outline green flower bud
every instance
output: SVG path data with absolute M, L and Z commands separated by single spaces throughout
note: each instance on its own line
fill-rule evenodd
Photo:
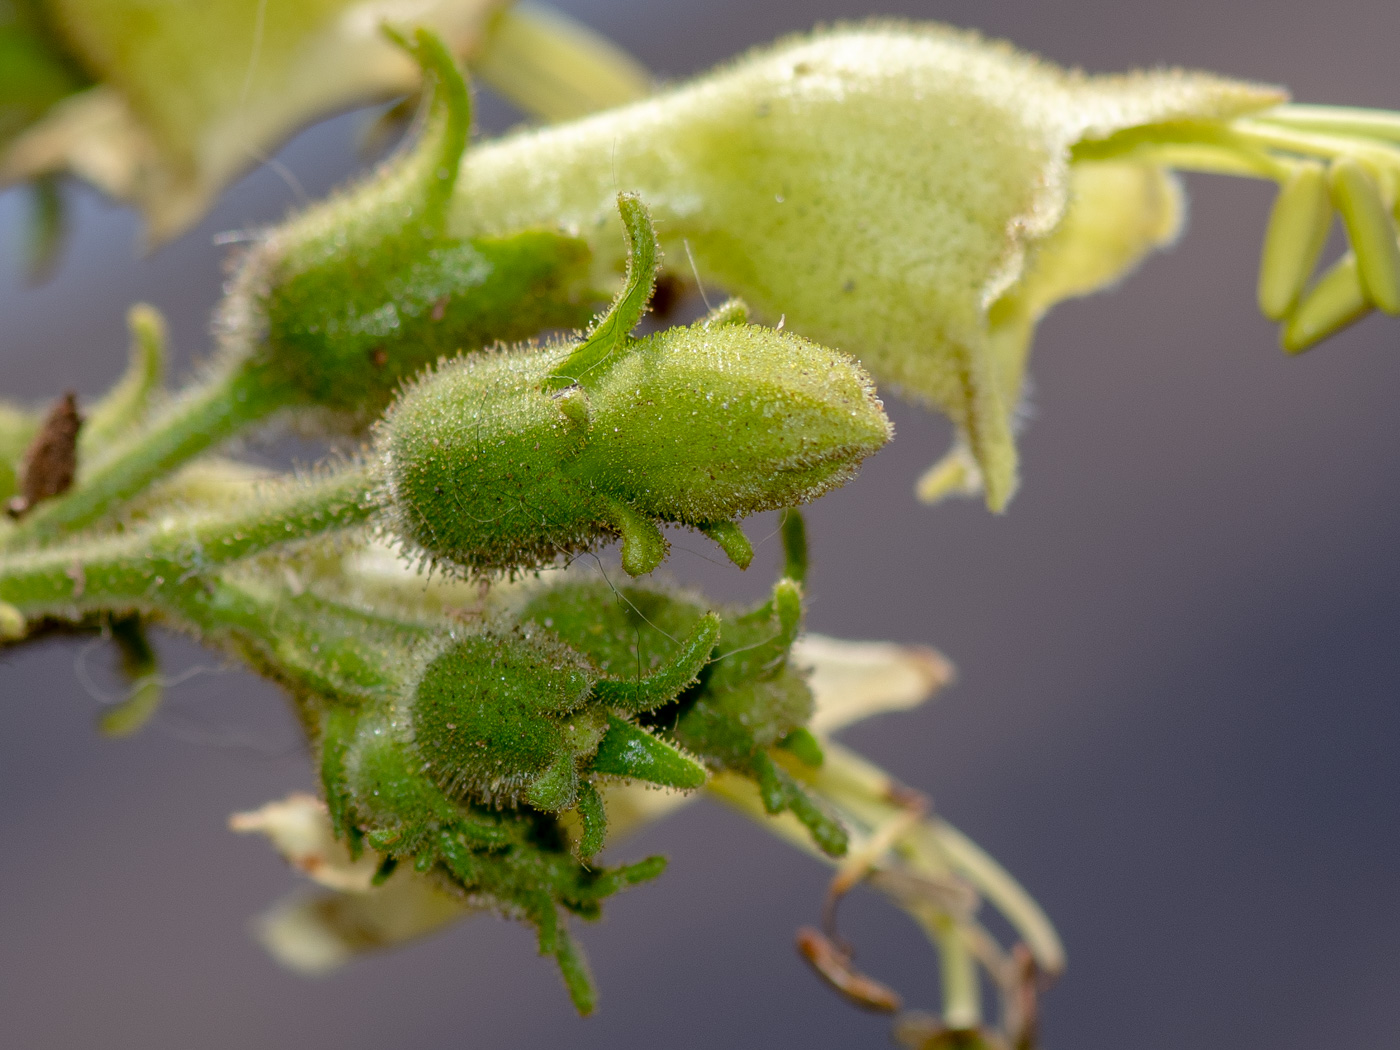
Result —
M 570 718 L 587 704 L 594 679 L 592 669 L 580 655 L 543 632 L 468 637 L 431 661 L 414 690 L 411 715 L 414 743 L 426 773 L 450 794 L 491 802 L 500 799 L 515 803 L 563 758 L 573 779 L 562 798 L 544 809 L 565 809 L 577 795 L 577 773 L 570 761 L 576 754 L 595 751 L 606 724 L 601 716 Z
M 770 750 L 778 746 L 810 764 L 821 764 L 820 745 L 804 730 L 813 713 L 813 696 L 801 674 L 789 665 L 788 656 L 801 624 L 801 587 L 795 580 L 784 576 L 775 587 L 771 600 L 750 611 L 730 610 L 723 615 L 720 641 L 697 686 L 680 694 L 674 702 L 656 707 L 642 720 L 699 757 L 714 770 L 733 770 L 758 782 L 768 812 L 793 811 L 824 851 L 837 856 L 846 851 L 846 834 L 841 825 L 772 760 Z M 518 615 L 554 632 L 601 669 L 614 675 L 655 673 L 677 657 L 678 640 L 693 632 L 704 608 L 684 594 L 653 588 L 629 587 L 614 591 L 605 581 L 556 585 L 531 597 Z M 806 562 L 799 526 L 783 529 L 790 566 Z M 801 520 L 790 512 L 788 522 Z
M 275 572 L 244 565 L 236 576 L 147 581 L 147 601 L 177 623 L 184 622 L 290 689 L 317 750 L 330 825 L 354 857 L 368 847 L 383 856 L 376 879 L 384 881 L 404 862 L 537 927 L 542 952 L 554 955 L 577 1006 L 586 1013 L 593 999 L 585 964 L 557 914 L 560 908 L 594 919 L 604 898 L 662 871 L 661 858 L 605 869 L 583 863 L 604 842 L 607 821 L 595 781 L 619 779 L 693 789 L 705 783 L 706 771 L 682 752 L 636 723 L 636 716 L 670 704 L 696 681 L 720 639 L 718 617 L 700 614 L 669 659 L 646 675 L 606 673 L 538 624 L 484 626 L 468 632 L 452 619 L 363 608 L 286 585 Z M 575 808 L 584 833 L 572 846 L 556 813 Z
M 589 918 L 597 917 L 601 900 L 629 886 L 654 878 L 665 868 L 661 857 L 613 868 L 588 867 L 571 855 L 555 818 L 532 810 L 492 810 L 450 798 L 416 768 L 418 758 L 394 726 L 372 715 L 360 719 L 347 749 L 346 789 L 353 800 L 351 813 L 365 844 L 393 859 L 411 859 L 416 870 L 441 877 L 478 901 L 494 903 L 506 913 L 525 919 L 537 928 L 541 953 L 554 955 L 576 1007 L 585 1014 L 591 1011 L 595 995 L 580 951 L 570 937 L 557 911 L 561 907 Z
M 467 358 L 445 364 L 406 391 L 377 430 L 376 448 L 382 459 L 390 530 L 432 560 L 482 572 L 535 568 L 622 535 L 624 568 L 634 576 L 652 570 L 666 552 L 656 521 L 678 522 L 717 533 L 727 551 L 743 553 L 728 524 L 735 517 L 807 501 L 850 478 L 857 463 L 886 443 L 892 431 L 866 374 L 846 357 L 786 332 L 742 324 L 704 321 L 634 340 L 628 334 L 643 310 L 654 270 L 654 237 L 643 205 L 631 195 L 618 197 L 633 236 L 632 279 L 612 309 L 581 342 Z
M 585 781 L 594 774 L 626 776 L 674 787 L 693 788 L 703 785 L 704 771 L 665 744 L 608 712 L 610 708 L 628 713 L 643 712 L 673 701 L 708 661 L 718 633 L 718 620 L 701 616 L 693 626 L 688 644 L 681 645 L 668 665 L 644 679 L 612 681 L 599 673 L 584 657 L 541 628 L 528 624 L 509 634 L 487 633 L 461 639 L 432 660 L 414 685 L 408 709 L 408 728 L 419 762 L 415 767 L 451 796 L 494 804 L 527 804 L 553 813 L 578 805 Z
M 359 431 L 382 413 L 403 381 L 441 357 L 584 322 L 598 297 L 589 288 L 587 244 L 550 228 L 459 238 L 445 230 L 446 212 L 470 130 L 469 90 L 442 40 L 420 28 L 411 40 L 394 37 L 419 64 L 430 84 L 424 131 L 418 142 L 364 183 L 257 239 L 242 260 L 216 321 L 221 353 L 204 381 L 174 399 L 149 424 L 101 455 L 71 492 L 30 515 L 23 528 L 32 538 L 75 530 L 111 515 L 158 477 L 217 444 L 285 409 L 314 409 L 300 421 Z
M 587 288 L 589 252 L 583 241 L 545 229 L 518 231 L 506 236 L 456 238 L 445 234 L 446 210 L 470 132 L 471 110 L 468 87 L 442 41 L 421 29 L 410 39 L 394 37 L 421 65 L 430 88 L 426 128 L 415 146 L 361 185 L 278 228 L 252 249 L 222 310 L 228 353 L 250 343 L 256 346 L 242 370 L 275 401 L 311 404 L 366 422 L 381 413 L 401 383 L 441 357 L 471 351 L 491 342 L 520 340 L 548 328 L 573 327 L 585 321 L 595 298 Z

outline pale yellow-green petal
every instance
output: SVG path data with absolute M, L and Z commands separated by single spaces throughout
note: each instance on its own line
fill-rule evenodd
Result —
M 399 946 L 475 914 L 479 910 L 445 890 L 427 876 L 409 870 L 397 872 L 384 886 L 364 892 L 295 893 L 278 902 L 254 921 L 254 933 L 261 945 L 281 964 L 294 971 L 311 976 L 327 974 L 366 952 Z
M 239 834 L 262 834 L 288 862 L 321 886 L 344 891 L 368 891 L 380 862 L 379 856 L 368 851 L 353 859 L 344 843 L 336 839 L 325 805 L 320 799 L 303 793 L 295 793 L 282 800 L 268 803 L 256 810 L 233 814 L 229 821 L 229 828 Z
M 1070 150 L 1080 139 L 1160 121 L 1226 117 L 1277 103 L 1279 92 L 1199 74 L 1164 72 L 1103 79 L 1070 74 L 1002 44 L 938 26 L 881 23 L 788 40 L 652 99 L 566 125 L 513 137 L 469 153 L 458 186 L 453 226 L 457 233 L 493 232 L 556 221 L 581 231 L 593 242 L 603 277 L 620 267 L 612 202 L 618 189 L 639 190 L 656 219 L 669 267 L 685 274 L 693 260 L 701 278 L 742 296 L 770 324 L 780 319 L 807 336 L 857 355 L 882 384 L 944 410 L 958 426 L 982 469 L 989 504 L 1002 507 L 1015 487 L 1015 453 L 1009 421 L 1019 392 L 996 362 L 1024 352 L 1023 344 L 996 349 L 988 311 L 1023 277 L 1028 255 L 1060 225 L 1070 201 Z
M 0 170 L 10 180 L 49 170 L 73 170 L 114 196 L 137 204 L 148 218 L 150 238 L 158 241 L 180 231 L 201 215 L 221 189 L 238 173 L 265 160 L 291 132 L 334 112 L 414 89 L 419 74 L 411 59 L 382 36 L 381 25 L 425 25 L 439 32 L 459 54 L 468 54 L 481 43 L 489 16 L 507 0 L 264 0 L 51 0 L 53 25 L 99 87 L 67 101 L 18 140 Z
M 993 360 L 1000 388 L 1014 405 L 1022 398 L 1027 362 L 1036 324 L 1053 305 L 1065 299 L 1090 294 L 1125 277 L 1149 252 L 1171 242 L 1179 232 L 1183 213 L 1182 194 L 1176 176 L 1155 166 L 1125 161 L 1080 161 L 1071 166 L 1069 206 L 1055 230 L 1033 250 L 1020 280 L 988 309 L 988 352 Z M 965 441 L 961 440 L 920 479 L 916 492 L 921 500 L 931 503 L 952 495 L 972 495 L 982 491 L 982 474 Z

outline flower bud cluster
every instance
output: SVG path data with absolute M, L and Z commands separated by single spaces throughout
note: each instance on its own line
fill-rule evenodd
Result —
M 324 792 L 336 836 L 379 855 L 381 882 L 403 863 L 536 925 L 543 951 L 556 955 L 577 1005 L 586 1012 L 593 995 L 557 909 L 592 917 L 603 897 L 661 872 L 658 858 L 607 870 L 583 863 L 604 845 L 608 824 L 598 786 L 626 780 L 685 790 L 702 787 L 710 770 L 734 772 L 755 781 L 771 813 L 791 809 L 822 849 L 837 856 L 846 850 L 846 834 L 840 822 L 772 759 L 779 747 L 811 764 L 821 764 L 821 750 L 804 728 L 812 713 L 812 695 L 787 658 L 801 621 L 800 583 L 786 575 L 758 609 L 715 614 L 693 597 L 663 588 L 629 588 L 617 594 L 602 584 L 568 582 L 529 589 L 511 610 L 498 605 L 474 628 L 446 619 L 414 619 L 303 590 L 292 594 L 273 571 L 247 567 L 217 583 L 214 601 L 225 610 L 242 607 L 245 614 L 213 636 L 291 690 L 318 750 Z M 787 529 L 789 572 L 801 573 L 800 522 Z M 567 811 L 575 831 L 570 835 L 558 817 Z
M 846 852 L 846 833 L 839 822 L 774 761 L 774 749 L 785 749 L 808 765 L 821 765 L 821 749 L 805 728 L 813 711 L 812 695 L 802 675 L 789 664 L 789 652 L 800 628 L 802 611 L 801 586 L 786 576 L 775 586 L 771 600 L 752 610 L 730 610 L 723 615 L 719 643 L 696 684 L 668 704 L 653 709 L 642 721 L 697 756 L 712 770 L 732 772 L 756 781 L 769 814 L 791 810 L 823 851 L 836 857 Z M 704 605 L 683 594 L 652 587 L 613 588 L 601 582 L 559 585 L 545 589 L 525 606 L 522 615 L 544 624 L 602 668 L 649 668 L 673 659 L 680 642 L 706 614 Z

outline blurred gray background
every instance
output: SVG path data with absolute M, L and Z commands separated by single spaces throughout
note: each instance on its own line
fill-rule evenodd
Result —
M 1023 441 L 1025 484 L 1005 518 L 967 502 L 927 509 L 913 501 L 912 482 L 948 440 L 942 421 L 891 403 L 899 438 L 850 486 L 814 506 L 811 628 L 836 635 L 934 644 L 957 662 L 960 682 L 926 709 L 856 727 L 844 738 L 935 799 L 940 811 L 1003 861 L 1045 905 L 1069 945 L 1070 971 L 1045 1000 L 1045 1045 L 1063 1050 L 1400 1046 L 1400 537 L 1400 321 L 1374 318 L 1300 360 L 1285 360 L 1252 302 L 1257 253 L 1272 191 L 1264 184 L 1193 176 L 1187 234 L 1114 292 L 1057 308 L 1041 328 L 1034 356 L 1035 418 Z M 93 730 L 98 690 L 117 690 L 106 652 L 58 641 L 5 657 L 0 695 L 0 1046 L 22 1048 L 753 1047 L 886 1045 L 887 1024 L 838 1002 L 793 955 L 792 930 L 816 918 L 826 872 L 719 807 L 699 804 L 621 848 L 624 855 L 670 854 L 667 875 L 612 902 L 602 925 L 582 931 L 602 992 L 600 1013 L 580 1022 L 525 928 L 485 918 L 315 982 L 281 972 L 248 937 L 248 919 L 298 882 L 265 845 L 226 832 L 226 815 L 312 784 L 294 727 L 276 691 L 177 638 L 162 639 L 171 668 L 207 668 L 173 689 L 160 723 L 132 741 L 103 741 Z M 747 46 L 825 20 L 887 13 L 971 25 L 1092 72 L 1173 63 L 1288 84 L 1302 101 L 1400 107 L 1400 4 L 1372 0 L 942 2 L 565 0 L 567 8 L 670 77 L 701 70 Z M 222 276 L 213 233 L 277 218 L 298 195 L 266 169 L 243 179 L 199 229 L 147 258 L 136 258 L 137 221 L 89 192 L 76 192 L 76 234 L 54 282 L 28 289 L 15 266 L 20 201 L 0 195 L 3 392 L 42 401 L 69 387 L 93 396 L 121 370 L 126 305 L 147 298 L 169 314 L 184 368 L 201 352 Z M 903 917 L 872 896 L 857 896 L 843 916 L 865 967 L 925 1005 L 937 996 L 933 954 Z M 313 197 L 352 171 L 359 115 L 305 133 L 279 156 Z M 773 542 L 746 576 L 712 566 L 704 543 L 685 539 L 672 569 L 726 598 L 759 594 L 772 580 Z M 488 101 L 482 124 L 498 131 L 514 118 Z M 249 450 L 276 462 L 284 446 Z

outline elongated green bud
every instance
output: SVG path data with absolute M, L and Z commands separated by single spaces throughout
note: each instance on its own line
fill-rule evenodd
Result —
M 489 342 L 520 340 L 546 328 L 575 326 L 585 319 L 594 297 L 587 290 L 588 249 L 582 241 L 544 228 L 469 238 L 451 237 L 445 230 L 447 211 L 472 122 L 469 89 L 444 43 L 432 33 L 419 29 L 411 38 L 393 37 L 422 66 L 429 88 L 426 128 L 417 144 L 360 187 L 295 219 L 254 249 L 224 310 L 228 343 L 246 340 L 250 326 L 262 340 L 248 367 L 258 372 L 272 399 L 320 405 L 364 423 L 382 411 L 399 384 L 442 356 L 473 350 Z
M 1365 316 L 1374 308 L 1362 281 L 1358 257 L 1349 252 L 1330 268 L 1304 297 L 1284 327 L 1281 339 L 1283 349 L 1291 354 L 1301 353 Z
M 1400 246 L 1394 221 L 1381 196 L 1375 180 L 1361 163 L 1349 157 L 1342 157 L 1333 162 L 1329 174 L 1333 197 L 1345 223 L 1357 262 L 1361 282 L 1371 302 L 1387 313 L 1400 314 Z
M 712 615 L 701 618 L 667 664 L 646 676 L 614 681 L 598 671 L 582 654 L 531 622 L 510 633 L 486 632 L 459 640 L 434 657 L 411 690 L 408 726 L 421 771 L 451 797 L 499 805 L 524 803 L 556 813 L 584 800 L 588 778 L 596 774 L 631 777 L 673 787 L 694 788 L 704 784 L 705 770 L 670 746 L 612 713 L 631 714 L 656 708 L 675 700 L 708 661 L 719 635 L 719 620 Z
M 1258 285 L 1258 301 L 1261 312 L 1271 320 L 1282 321 L 1295 306 L 1325 244 L 1333 213 L 1325 169 L 1317 162 L 1305 162 L 1298 165 L 1280 189 L 1271 213 L 1262 253 Z
M 888 441 L 892 430 L 867 376 L 850 358 L 783 331 L 745 324 L 699 322 L 634 340 L 628 334 L 642 313 L 655 269 L 655 242 L 645 210 L 635 196 L 619 197 L 631 245 L 629 283 L 607 314 L 580 343 L 462 359 L 445 365 L 406 392 L 379 428 L 375 445 L 383 460 L 390 530 L 433 561 L 482 572 L 538 568 L 621 535 L 623 567 L 634 576 L 652 570 L 667 550 L 656 521 L 676 522 L 704 529 L 743 565 L 752 553 L 731 519 L 810 500 L 851 477 L 857 464 Z
M 568 355 L 568 347 L 542 353 L 519 352 L 453 362 L 407 392 L 378 431 L 377 448 L 383 454 L 393 530 L 437 561 L 486 572 L 543 566 L 563 555 L 594 548 L 621 533 L 625 568 L 634 575 L 653 569 L 665 550 L 654 520 L 700 526 L 807 501 L 851 478 L 857 464 L 887 442 L 891 430 L 866 375 L 849 359 L 790 334 L 754 326 L 696 326 L 667 330 L 637 342 L 603 379 L 568 400 L 547 393 L 544 383 Z M 577 422 L 586 404 L 588 424 Z

